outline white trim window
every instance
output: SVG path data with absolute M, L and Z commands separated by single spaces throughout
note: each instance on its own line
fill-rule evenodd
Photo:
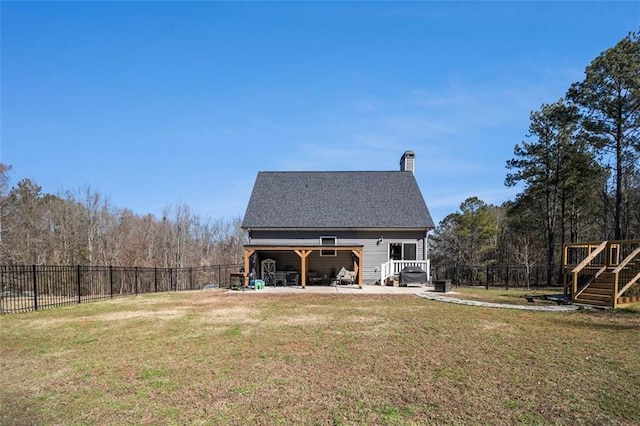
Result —
M 417 243 L 403 243 L 403 260 L 417 260 Z
M 324 247 L 327 246 L 336 246 L 337 244 L 337 237 L 333 236 L 321 236 L 320 239 L 320 245 Z M 327 256 L 333 256 L 333 257 L 337 256 L 337 250 L 326 250 L 324 249 L 320 251 L 320 256 L 324 257 Z
M 389 243 L 389 260 L 417 260 L 417 242 L 398 242 L 396 243 Z

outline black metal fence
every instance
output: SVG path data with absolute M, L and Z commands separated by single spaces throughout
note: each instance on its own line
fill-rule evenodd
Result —
M 221 288 L 229 288 L 236 284 L 229 275 L 238 271 L 242 265 L 219 265 L 204 267 L 182 268 L 161 268 L 94 266 L 33 266 L 0 266 L 0 313 L 14 313 L 30 311 L 122 296 L 148 293 L 193 290 L 202 289 L 204 285 L 212 284 Z
M 527 268 L 523 266 L 499 265 L 493 265 L 491 266 L 436 266 L 432 268 L 432 278 L 435 280 L 451 280 L 452 284 L 458 286 L 482 286 L 486 288 L 494 287 L 509 288 L 516 288 L 547 287 L 547 273 L 546 266 L 538 266 Z M 563 286 L 559 282 L 557 286 Z

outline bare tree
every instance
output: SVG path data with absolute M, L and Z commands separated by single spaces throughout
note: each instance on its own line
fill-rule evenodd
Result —
M 4 234 L 7 232 L 3 226 L 5 216 L 8 214 L 6 210 L 6 205 L 8 201 L 7 194 L 9 187 L 9 173 L 11 170 L 11 166 L 0 162 L 0 259 L 4 259 Z
M 245 234 L 240 225 L 240 217 L 231 220 L 219 219 L 203 219 L 193 213 L 188 205 L 166 206 L 160 220 L 151 214 L 141 216 L 128 209 L 119 209 L 111 206 L 107 197 L 88 187 L 78 190 L 60 190 L 57 195 L 43 194 L 39 186 L 29 179 L 23 179 L 7 193 L 9 167 L 0 164 L 0 252 L 3 262 L 49 264 L 67 264 L 176 267 L 203 266 L 224 263 L 239 263 L 242 259 L 242 247 L 245 241 Z

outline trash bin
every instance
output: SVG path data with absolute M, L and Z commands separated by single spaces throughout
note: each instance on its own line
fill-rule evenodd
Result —
M 265 288 L 265 284 L 264 280 L 256 279 L 258 280 L 252 280 L 255 291 L 256 290 L 264 289 Z
M 451 290 L 451 280 L 435 280 L 433 281 L 434 287 L 434 291 L 437 292 L 450 292 Z

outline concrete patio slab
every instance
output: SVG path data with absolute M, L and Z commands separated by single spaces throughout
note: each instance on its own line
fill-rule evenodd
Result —
M 365 285 L 361 288 L 356 285 L 338 285 L 336 286 L 307 286 L 303 288 L 300 286 L 280 286 L 276 287 L 268 286 L 260 290 L 245 290 L 244 293 L 277 294 L 362 294 L 380 294 L 413 295 L 432 289 L 434 287 L 426 286 L 395 287 L 391 286 Z M 229 292 L 242 294 L 243 290 L 237 291 L 229 290 Z

